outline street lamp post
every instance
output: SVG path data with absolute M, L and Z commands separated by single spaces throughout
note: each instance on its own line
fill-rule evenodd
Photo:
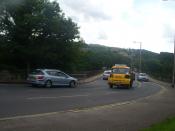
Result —
M 142 68 L 142 61 L 141 63 L 142 59 L 142 43 L 140 41 L 140 57 L 139 62 L 140 68 L 139 66 L 140 72 L 141 74 Z
M 139 62 L 139 73 L 143 72 L 142 71 L 142 42 L 133 41 L 135 42 L 133 43 L 139 43 L 140 45 L 140 49 Z
M 174 39 L 174 58 L 173 67 L 173 71 L 172 82 L 172 86 L 174 89 L 175 83 L 175 36 Z

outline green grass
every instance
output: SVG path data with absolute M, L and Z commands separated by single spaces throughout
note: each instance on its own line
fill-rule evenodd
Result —
M 175 117 L 171 118 L 169 118 L 162 122 L 155 124 L 148 128 L 143 129 L 140 131 L 175 131 Z

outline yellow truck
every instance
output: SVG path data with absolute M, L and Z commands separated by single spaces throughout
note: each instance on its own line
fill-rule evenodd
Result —
M 112 69 L 110 76 L 108 78 L 108 84 L 110 88 L 113 88 L 113 86 L 120 86 L 124 87 L 131 88 L 134 80 L 135 80 L 135 76 L 133 72 L 132 74 L 130 67 L 126 66 L 127 65 L 116 64 L 112 67 L 111 71 Z

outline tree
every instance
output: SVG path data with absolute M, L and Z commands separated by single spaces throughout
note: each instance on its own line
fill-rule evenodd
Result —
M 48 0 L 3 0 L 0 4 L 0 48 L 8 52 L 9 56 L 9 60 L 11 64 L 19 68 L 25 68 L 45 67 L 62 68 L 67 67 L 69 62 L 74 63 L 72 56 L 77 55 L 80 47 L 76 44 L 80 43 L 79 38 L 79 33 L 77 24 L 73 22 L 70 18 L 66 18 L 64 14 L 61 10 L 58 3 L 56 1 L 52 2 Z M 76 48 L 78 52 L 73 52 L 74 48 Z M 78 42 L 74 42 L 77 38 Z

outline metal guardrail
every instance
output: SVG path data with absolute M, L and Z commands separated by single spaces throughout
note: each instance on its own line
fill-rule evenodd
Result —
M 25 78 L 26 77 L 21 77 L 19 74 L 17 75 L 7 72 L 6 72 L 1 73 L 0 71 L 1 76 L 0 79 L 0 83 L 25 83 L 27 82 Z M 103 72 L 101 71 L 84 71 L 86 72 L 78 73 L 68 73 L 69 75 L 76 78 L 80 81 L 88 79 L 92 80 L 91 79 L 91 77 L 97 76 L 99 74 Z
M 83 72 L 70 74 L 70 76 L 77 78 L 79 80 L 85 79 L 90 77 L 95 76 L 98 74 L 102 73 L 104 71 L 100 70 L 95 70 L 97 71 L 85 71 Z
M 82 79 L 87 78 L 87 74 L 71 74 L 69 75 L 78 79 Z

